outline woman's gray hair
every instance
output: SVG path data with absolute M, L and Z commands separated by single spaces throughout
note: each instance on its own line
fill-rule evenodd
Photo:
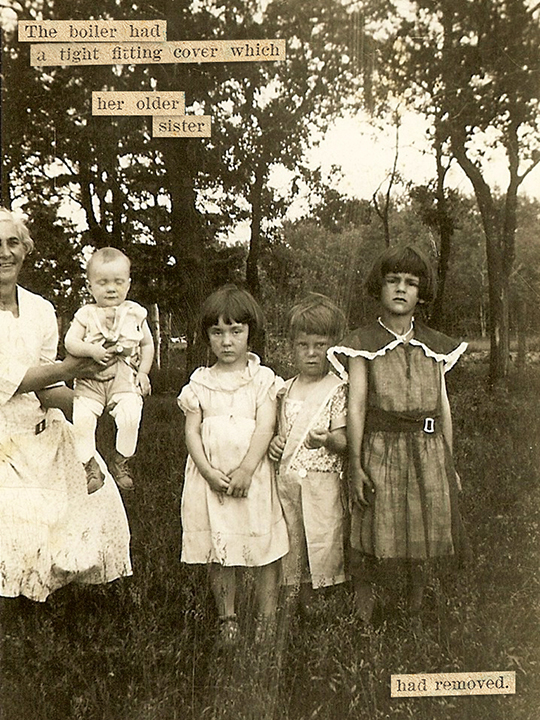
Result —
M 34 244 L 22 215 L 13 212 L 4 207 L 0 207 L 0 222 L 3 220 L 8 220 L 13 224 L 16 230 L 17 236 L 25 248 L 27 254 L 31 253 L 34 248 Z

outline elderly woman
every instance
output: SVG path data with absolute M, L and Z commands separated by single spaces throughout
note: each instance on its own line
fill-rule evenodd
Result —
M 0 209 L 0 596 L 11 597 L 22 595 L 37 601 L 43 601 L 56 589 L 71 582 L 104 583 L 131 574 L 128 522 L 118 490 L 103 466 L 106 477 L 103 487 L 91 495 L 87 494 L 85 473 L 75 454 L 71 428 L 64 416 L 70 414 L 71 392 L 62 382 L 88 373 L 91 368 L 88 361 L 67 357 L 63 362 L 55 362 L 58 334 L 54 308 L 45 299 L 20 287 L 17 282 L 22 265 L 33 244 L 25 225 L 8 210 Z

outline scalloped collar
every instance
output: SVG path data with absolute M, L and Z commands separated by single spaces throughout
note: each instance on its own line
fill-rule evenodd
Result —
M 331 364 L 342 378 L 347 378 L 347 368 L 338 356 L 351 357 L 362 357 L 369 360 L 382 356 L 405 342 L 403 338 L 392 333 L 378 322 L 374 322 L 351 333 L 343 339 L 339 345 L 331 347 L 328 351 L 328 358 Z M 427 356 L 443 364 L 444 372 L 448 372 L 454 365 L 467 348 L 467 343 L 458 341 L 428 327 L 420 322 L 416 322 L 414 327 L 415 331 L 414 337 L 409 340 L 407 344 L 420 347 Z

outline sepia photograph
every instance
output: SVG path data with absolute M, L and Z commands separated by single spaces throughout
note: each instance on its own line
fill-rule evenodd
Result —
M 540 4 L 534 0 L 124 0 L 0 0 L 0 138 L 2 153 L 0 216 L 0 719 L 13 720 L 537 720 L 540 695 Z

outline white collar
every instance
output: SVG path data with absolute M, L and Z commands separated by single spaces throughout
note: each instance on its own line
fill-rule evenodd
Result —
M 379 324 L 387 331 L 395 337 L 399 341 L 405 343 L 410 335 L 414 329 L 414 317 L 411 318 L 411 323 L 409 328 L 405 334 L 401 335 L 395 332 L 386 326 L 382 321 L 380 315 L 377 319 Z

